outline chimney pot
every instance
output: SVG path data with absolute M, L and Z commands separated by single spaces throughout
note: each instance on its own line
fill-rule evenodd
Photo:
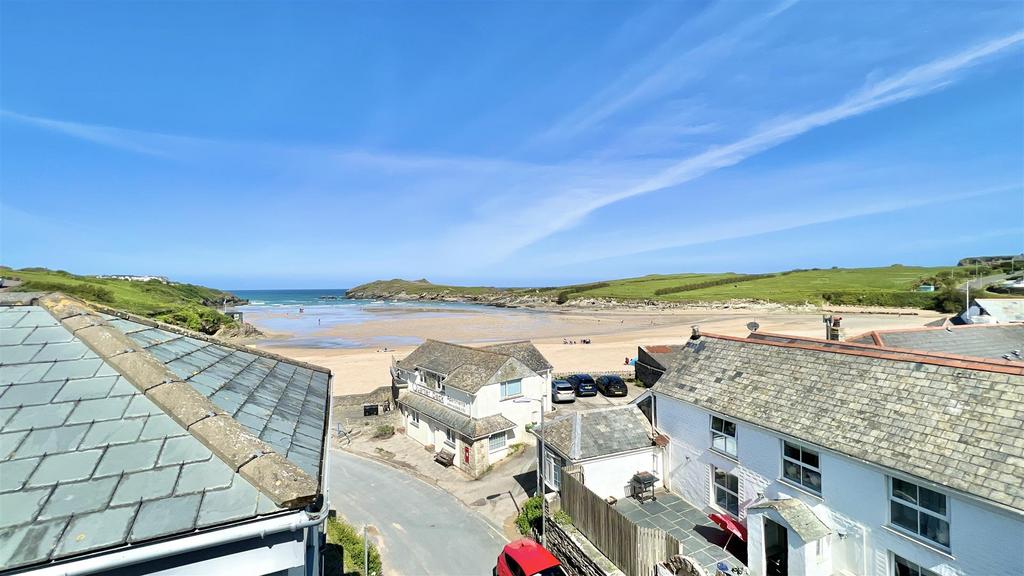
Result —
M 700 330 L 700 329 L 698 325 L 694 325 L 691 327 L 692 331 L 690 339 L 692 340 L 696 340 L 700 338 L 701 337 Z

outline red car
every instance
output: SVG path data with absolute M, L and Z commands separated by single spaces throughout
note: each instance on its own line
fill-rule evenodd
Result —
M 506 545 L 497 560 L 497 564 L 493 571 L 494 576 L 566 576 L 558 560 L 547 550 L 535 541 L 528 539 L 520 539 Z

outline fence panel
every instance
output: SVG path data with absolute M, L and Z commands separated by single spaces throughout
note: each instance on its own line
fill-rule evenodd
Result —
M 597 495 L 585 487 L 582 482 L 582 472 L 579 466 L 564 467 L 562 471 L 561 495 L 562 507 L 572 519 L 574 525 L 606 556 L 628 576 L 653 576 L 656 563 L 664 561 L 679 551 L 679 542 L 662 530 L 637 526 Z

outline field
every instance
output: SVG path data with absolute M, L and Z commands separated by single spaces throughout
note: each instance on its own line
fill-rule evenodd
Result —
M 229 318 L 210 307 L 218 304 L 226 299 L 230 302 L 237 301 L 236 297 L 229 293 L 214 289 L 190 284 L 165 284 L 159 281 L 139 282 L 74 275 L 67 272 L 49 270 L 42 268 L 29 268 L 14 270 L 7 267 L 0 267 L 0 275 L 6 279 L 18 279 L 24 283 L 12 289 L 19 291 L 61 291 L 88 301 L 136 314 L 155 318 L 170 323 L 207 333 L 214 333 L 221 327 L 233 323 Z
M 923 267 L 894 265 L 889 267 L 867 268 L 842 268 L 799 270 L 755 275 L 731 273 L 690 273 L 646 276 L 556 287 L 519 288 L 465 287 L 432 284 L 424 280 L 415 281 L 391 280 L 366 284 L 351 290 L 352 297 L 368 297 L 389 298 L 401 293 L 418 297 L 458 298 L 499 303 L 520 297 L 529 296 L 559 304 L 577 299 L 652 300 L 678 302 L 720 302 L 732 300 L 750 300 L 800 305 L 804 304 L 819 305 L 824 304 L 927 308 L 942 308 L 951 290 L 974 270 L 963 267 Z M 936 284 L 937 292 L 917 292 L 916 287 L 924 283 Z

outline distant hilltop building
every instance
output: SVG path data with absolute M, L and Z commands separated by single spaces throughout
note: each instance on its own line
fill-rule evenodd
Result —
M 142 275 L 98 275 L 97 278 L 110 279 L 115 279 L 131 281 L 146 282 L 153 280 L 159 281 L 164 284 L 170 284 L 170 280 L 166 277 L 162 276 Z

